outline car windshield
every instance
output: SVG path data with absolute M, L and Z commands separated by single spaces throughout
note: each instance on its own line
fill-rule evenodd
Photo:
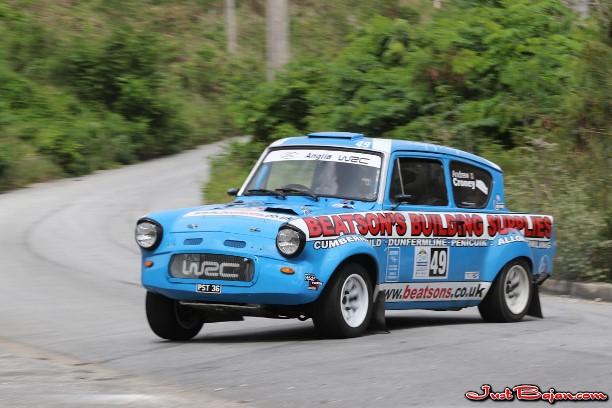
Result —
M 381 157 L 375 154 L 369 153 L 328 149 L 279 149 L 270 151 L 266 156 L 244 190 L 244 195 L 276 194 L 280 196 L 293 195 L 308 195 L 316 199 L 320 196 L 333 197 L 364 201 L 372 201 L 376 200 L 380 176 Z

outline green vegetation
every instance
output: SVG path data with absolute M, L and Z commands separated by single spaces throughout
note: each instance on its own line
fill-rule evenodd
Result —
M 244 133 L 252 135 L 252 143 L 231 145 L 228 156 L 214 161 L 211 181 L 203 188 L 208 202 L 227 201 L 226 189 L 239 186 L 266 144 L 278 138 L 320 130 L 360 131 L 370 136 L 417 140 L 447 145 L 480 154 L 501 165 L 506 173 L 507 201 L 510 209 L 554 214 L 556 222 L 557 278 L 612 281 L 612 214 L 609 198 L 612 54 L 611 7 L 598 2 L 589 19 L 580 19 L 558 0 L 455 0 L 436 10 L 430 0 L 338 0 L 333 2 L 291 0 L 292 61 L 273 83 L 265 83 L 265 1 L 259 0 L 238 1 L 238 53 L 232 57 L 225 52 L 224 2 L 217 0 L 136 0 L 38 1 L 7 0 L 0 5 L 0 192 L 39 181 L 77 175 L 173 153 L 206 142 Z
M 224 117 L 225 102 L 223 77 L 228 68 L 222 57 L 223 41 L 219 15 L 222 5 L 203 2 L 150 2 L 94 0 L 83 2 L 61 1 L 10 1 L 0 4 L 0 191 L 63 176 L 73 176 L 177 152 L 221 137 L 234 129 Z
M 333 55 L 294 60 L 276 82 L 256 87 L 232 107 L 238 126 L 253 137 L 253 144 L 232 147 L 232 160 L 240 156 L 242 165 L 254 162 L 258 152 L 256 148 L 280 137 L 322 130 L 357 131 L 371 136 L 416 140 L 447 145 L 480 154 L 501 165 L 506 173 L 507 201 L 510 209 L 555 215 L 557 244 L 556 277 L 565 279 L 612 281 L 612 213 L 609 204 L 612 58 L 609 10 L 594 10 L 595 17 L 583 21 L 559 1 L 549 0 L 466 1 L 438 11 L 417 23 L 393 16 L 376 16 L 353 32 L 347 45 Z M 205 190 L 210 201 L 223 198 L 213 194 L 214 177 Z M 244 174 L 238 171 L 229 174 L 237 187 Z M 220 168 L 226 161 L 220 160 L 215 164 Z
M 239 36 L 239 53 L 234 57 L 226 53 L 224 18 L 225 6 L 222 0 L 187 0 L 178 2 L 170 0 L 88 0 L 84 1 L 62 0 L 6 0 L 0 4 L 0 192 L 32 183 L 65 176 L 74 176 L 172 153 L 241 132 L 226 110 L 265 79 L 265 3 L 261 0 L 238 1 L 237 13 Z M 414 18 L 417 12 L 399 0 L 365 2 L 342 0 L 329 4 L 308 0 L 292 1 L 294 52 L 298 55 L 321 56 L 344 45 L 350 30 L 380 11 L 390 16 Z M 409 0 L 410 4 L 423 5 L 430 0 Z

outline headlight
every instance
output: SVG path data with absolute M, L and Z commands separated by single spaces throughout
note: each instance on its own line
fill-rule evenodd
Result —
M 296 257 L 301 253 L 305 245 L 305 235 L 301 231 L 289 226 L 286 226 L 279 229 L 276 239 L 276 244 L 277 248 L 282 255 L 288 258 Z
M 149 250 L 153 250 L 160 244 L 163 233 L 163 228 L 156 222 L 152 220 L 148 219 L 142 219 L 138 221 L 135 232 L 135 237 L 136 241 L 141 248 Z

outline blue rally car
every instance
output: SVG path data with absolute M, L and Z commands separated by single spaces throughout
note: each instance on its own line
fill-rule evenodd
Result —
M 371 327 L 383 328 L 385 310 L 423 309 L 456 310 L 477 305 L 483 320 L 495 322 L 516 322 L 527 314 L 542 317 L 537 286 L 551 275 L 554 250 L 552 216 L 510 212 L 505 205 L 502 171 L 497 165 L 475 155 L 450 148 L 416 142 L 370 138 L 355 133 L 327 132 L 280 140 L 267 148 L 241 188 L 227 191 L 237 198 L 229 204 L 211 205 L 153 213 L 137 221 L 135 236 L 142 253 L 142 283 L 147 290 L 146 311 L 151 330 L 164 339 L 187 340 L 198 334 L 204 323 L 240 320 L 245 316 L 312 319 L 317 330 L 325 337 L 356 337 Z

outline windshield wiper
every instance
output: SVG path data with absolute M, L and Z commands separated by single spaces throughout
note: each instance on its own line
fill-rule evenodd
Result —
M 310 189 L 304 186 L 304 188 L 299 188 L 287 186 L 283 186 L 285 187 L 278 188 L 277 191 L 287 193 L 298 193 L 303 194 L 312 198 L 316 201 L 319 201 L 319 196 Z
M 280 197 L 283 199 L 286 199 L 286 195 L 281 191 L 277 190 L 263 189 L 251 189 L 247 190 L 247 193 L 252 194 L 262 193 L 263 194 L 268 194 Z

